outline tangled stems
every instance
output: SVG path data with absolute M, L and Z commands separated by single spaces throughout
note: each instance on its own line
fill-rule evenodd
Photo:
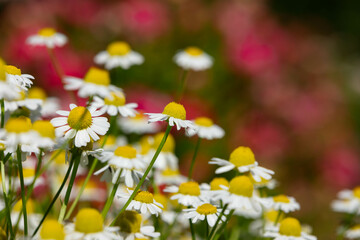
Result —
M 172 127 L 168 123 L 166 131 L 162 139 L 160 144 L 157 149 L 149 165 L 144 174 L 135 188 L 129 199 L 127 201 L 123 207 L 115 218 L 110 225 L 110 226 L 114 226 L 118 217 L 124 212 L 130 203 L 134 198 L 140 188 L 144 182 L 146 178 L 153 166 L 165 143 Z
M 17 158 L 18 164 L 19 170 L 18 168 L 20 179 L 21 191 L 22 203 L 22 207 L 24 218 L 24 232 L 25 238 L 28 234 L 27 218 L 26 205 L 25 191 L 24 182 L 23 171 L 22 167 L 21 152 L 20 146 L 18 146 L 17 149 Z
M 5 109 L 4 102 L 4 98 L 0 100 L 1 114 L 1 128 L 5 127 L 4 126 L 5 120 L 5 113 L 4 115 Z
M 180 86 L 177 98 L 177 102 L 179 102 L 181 100 L 186 88 L 186 82 L 189 71 L 184 69 L 182 72 L 180 79 Z
M 211 239 L 212 235 L 214 234 L 218 224 L 219 224 L 220 221 L 225 212 L 227 207 L 228 207 L 228 204 L 226 204 L 223 208 L 217 219 L 217 221 L 216 221 L 214 226 L 213 227 L 209 235 L 208 234 L 208 239 Z
M 234 208 L 233 210 L 231 210 L 225 221 L 223 223 L 219 229 L 215 234 L 213 239 L 216 240 L 220 237 L 228 222 L 232 216 L 235 210 Z
M 2 181 L 2 184 L 3 194 L 6 210 L 5 208 L 7 221 L 9 232 L 10 230 L 10 239 L 15 239 L 15 238 L 12 226 L 10 211 L 10 208 L 7 196 L 6 190 L 5 181 Z M 1 160 L 0 165 L 1 163 L 1 178 L 4 179 L 5 179 L 5 173 L 4 164 Z
M 195 159 L 196 159 L 199 148 L 201 142 L 201 138 L 199 137 L 196 144 L 193 156 L 190 167 L 189 171 L 188 180 L 190 181 L 192 178 L 193 170 L 195 163 Z

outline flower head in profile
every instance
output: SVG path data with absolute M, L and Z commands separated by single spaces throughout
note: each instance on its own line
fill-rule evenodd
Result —
M 260 182 L 262 178 L 268 180 L 272 178 L 273 171 L 259 166 L 251 149 L 247 147 L 240 146 L 233 151 L 230 155 L 229 161 L 223 159 L 217 158 L 212 158 L 209 164 L 216 164 L 222 166 L 216 170 L 215 173 L 218 174 L 222 173 L 227 172 L 235 168 L 241 173 L 250 172 L 252 176 L 255 181 Z
M 48 97 L 44 89 L 43 89 L 39 87 L 34 87 L 30 88 L 27 95 L 27 99 L 29 100 L 33 100 L 41 102 L 41 106 L 40 113 L 42 117 L 47 117 L 55 115 L 56 111 L 59 110 L 59 99 L 55 97 Z
M 124 132 L 127 134 L 133 133 L 138 134 L 149 134 L 158 132 L 160 128 L 158 124 L 154 123 L 149 123 L 148 125 L 148 116 L 144 115 L 144 113 L 138 111 L 135 116 L 126 118 L 120 118 L 118 119 L 118 123 Z
M 44 46 L 48 48 L 61 47 L 67 43 L 67 38 L 64 34 L 56 32 L 56 30 L 52 28 L 44 28 L 39 30 L 37 34 L 29 36 L 26 41 L 27 44 L 34 46 Z
M 10 65 L 6 65 L 5 67 L 6 79 L 8 82 L 14 85 L 16 85 L 24 90 L 28 90 L 28 88 L 33 84 L 32 80 L 35 78 L 31 75 L 27 74 L 22 74 L 21 70 L 18 68 L 14 66 Z
M 356 213 L 358 216 L 360 213 L 360 186 L 356 186 L 353 190 L 347 189 L 341 191 L 337 194 L 338 198 L 338 199 L 333 201 L 331 204 L 332 209 L 337 212 L 342 212 L 352 214 Z
M 57 111 L 57 113 L 63 117 L 52 118 L 51 122 L 56 128 L 56 132 L 65 136 L 66 139 L 74 139 L 75 146 L 78 147 L 86 146 L 91 140 L 95 141 L 99 140 L 99 135 L 105 135 L 108 130 L 110 125 L 106 117 L 99 117 L 104 113 L 98 111 L 94 108 L 86 108 L 81 106 L 77 106 L 74 104 L 70 104 L 70 111 Z
M 125 42 L 121 41 L 117 41 L 108 45 L 107 49 L 104 51 L 102 51 L 95 56 L 94 61 L 97 64 L 104 64 L 106 69 L 110 70 L 117 67 L 120 67 L 124 69 L 128 69 L 133 65 L 141 65 L 144 61 L 144 57 L 140 54 L 132 50 L 129 44 Z
M 147 113 L 145 114 L 149 116 L 149 123 L 160 121 L 168 121 L 170 126 L 172 126 L 176 125 L 178 131 L 182 128 L 191 128 L 196 129 L 196 128 L 192 122 L 188 120 L 186 120 L 186 111 L 183 105 L 174 102 L 170 102 L 170 103 L 166 105 L 162 113 Z
M 194 208 L 183 209 L 184 213 L 185 212 L 184 216 L 192 220 L 193 223 L 195 223 L 199 220 L 203 221 L 206 219 L 209 226 L 212 227 L 214 226 L 222 210 L 216 206 L 207 202 L 203 202 L 195 205 Z M 222 221 L 226 221 L 226 217 L 223 215 L 221 219 Z
M 268 198 L 271 200 L 273 205 L 272 208 L 278 211 L 280 211 L 280 210 L 286 213 L 292 212 L 300 209 L 300 205 L 295 199 L 295 198 L 281 194 Z
M 174 60 L 177 65 L 186 70 L 200 71 L 208 69 L 213 65 L 213 58 L 203 51 L 197 47 L 189 47 L 179 52 L 174 56 Z
M 192 136 L 196 135 L 200 138 L 207 139 L 207 140 L 218 139 L 222 138 L 225 134 L 224 130 L 220 127 L 218 125 L 214 124 L 212 120 L 206 117 L 200 117 L 193 120 L 194 124 L 197 128 L 195 130 L 193 129 L 188 129 L 186 132 L 187 135 L 191 137 Z
M 347 240 L 348 239 L 359 239 L 360 237 L 360 224 L 359 224 L 352 226 L 350 229 L 346 230 L 345 234 L 344 234 Z
M 198 183 L 193 181 L 188 181 L 190 182 L 184 182 L 182 183 L 178 186 L 171 186 L 167 187 L 164 191 L 166 192 L 173 193 L 173 194 L 170 199 L 173 200 L 177 200 L 179 204 L 181 204 L 185 206 L 193 206 L 197 204 L 200 204 L 202 200 L 201 191 L 200 187 Z
M 41 227 L 39 235 L 39 240 L 64 240 L 66 236 L 65 235 L 64 226 L 56 220 L 52 219 L 50 219 L 44 221 Z
M 6 66 L 4 61 L 0 58 L 0 99 L 11 100 L 15 99 L 20 97 L 20 93 L 21 91 L 20 86 L 19 88 L 16 81 L 16 84 L 7 81 Z
M 74 77 L 66 77 L 63 79 L 65 84 L 64 88 L 71 91 L 78 90 L 78 95 L 83 98 L 97 95 L 103 98 L 110 97 L 112 92 L 121 91 L 121 89 L 115 86 L 110 84 L 110 76 L 108 71 L 100 69 L 95 67 L 91 67 L 86 74 L 83 79 L 78 78 Z

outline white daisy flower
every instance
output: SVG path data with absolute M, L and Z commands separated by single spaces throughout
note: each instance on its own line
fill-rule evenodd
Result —
M 269 209 L 264 211 L 263 215 L 263 219 L 257 219 L 250 224 L 249 226 L 249 230 L 253 235 L 258 236 L 263 235 L 264 233 L 264 229 L 273 227 L 274 225 L 278 227 L 280 222 L 284 219 L 284 214 L 280 213 L 277 211 L 273 209 Z
M 24 107 L 32 111 L 41 110 L 42 100 L 38 99 L 31 99 L 25 98 L 25 94 L 22 92 L 20 92 L 20 97 L 11 101 L 4 101 L 5 111 L 8 111 L 13 112 L 20 108 Z
M 213 197 L 217 195 L 222 194 L 220 193 L 227 190 L 224 190 L 224 187 L 229 187 L 229 181 L 226 179 L 222 177 L 216 177 L 218 178 L 213 178 L 210 184 L 204 183 L 203 182 L 200 186 L 202 192 L 205 197 L 212 201 L 214 201 Z
M 142 55 L 136 52 L 131 49 L 128 43 L 122 41 L 119 41 L 109 44 L 106 51 L 102 51 L 95 56 L 94 61 L 95 63 L 100 64 L 104 64 L 106 69 L 112 69 L 118 67 L 120 67 L 124 69 L 127 69 L 133 65 L 141 65 L 144 61 L 144 59 Z
M 56 240 L 61 239 L 65 239 L 65 232 L 63 224 L 59 223 L 57 220 L 51 219 L 47 219 L 49 220 L 45 220 L 42 225 L 36 239 L 41 240 L 49 240 L 53 239 Z
M 75 219 L 75 223 L 70 223 L 65 225 L 65 232 L 66 236 L 65 240 L 114 240 L 121 239 L 117 233 L 120 227 L 108 227 L 104 226 L 104 221 L 100 213 L 96 209 L 88 208 L 82 208 L 77 214 Z
M 126 137 L 124 136 L 119 136 L 115 137 L 114 135 L 109 134 L 101 137 L 100 136 L 100 140 L 94 143 L 96 147 L 101 147 L 105 150 L 110 151 L 115 151 L 118 146 L 123 146 L 128 144 L 128 141 Z M 106 141 L 104 140 L 106 139 Z M 104 142 L 105 141 L 105 144 Z
M 253 177 L 251 173 L 250 172 L 246 174 L 251 179 L 253 184 L 256 189 L 265 188 L 272 190 L 276 188 L 275 187 L 279 186 L 278 185 L 278 181 L 272 178 L 273 179 L 266 179 L 262 177 L 260 177 L 261 179 L 260 181 L 256 181 Z
M 195 223 L 199 220 L 203 221 L 206 219 L 207 222 L 210 227 L 214 227 L 215 224 L 222 210 L 213 205 L 209 203 L 201 203 L 196 205 L 195 204 L 194 208 L 182 209 L 185 213 L 185 217 L 192 219 L 192 222 Z M 226 217 L 223 215 L 221 218 L 222 222 L 226 220 Z
M 169 125 L 172 126 L 176 125 L 178 131 L 182 128 L 192 128 L 196 129 L 196 128 L 192 122 L 188 120 L 186 120 L 186 111 L 183 105 L 174 102 L 170 102 L 172 103 L 167 104 L 164 109 L 162 113 L 144 113 L 149 116 L 149 123 L 161 121 L 168 121 Z
M 55 145 L 56 141 L 55 130 L 54 126 L 49 122 L 51 121 L 43 120 L 38 120 L 34 122 L 31 129 L 37 133 L 37 137 L 35 141 L 35 143 L 39 148 L 48 150 L 53 148 Z
M 63 80 L 65 84 L 64 88 L 67 90 L 78 90 L 78 95 L 83 98 L 85 98 L 96 95 L 105 98 L 111 95 L 111 92 L 117 91 L 121 91 L 121 89 L 115 86 L 110 84 L 110 77 L 108 71 L 93 67 L 91 67 L 83 79 L 78 78 L 74 77 L 65 77 Z
M 194 124 L 197 128 L 198 129 L 187 129 L 186 134 L 191 137 L 197 134 L 199 138 L 208 139 L 206 140 L 218 139 L 222 138 L 225 134 L 224 130 L 220 127 L 218 125 L 214 124 L 212 120 L 208 118 L 204 117 L 200 117 L 193 120 Z
M 39 101 L 40 100 L 41 101 L 41 105 L 40 114 L 42 117 L 47 117 L 55 115 L 56 111 L 59 110 L 60 105 L 59 103 L 59 99 L 55 97 L 47 97 L 46 93 L 42 88 L 38 87 L 31 87 L 28 92 L 27 99 L 31 99 Z
M 45 46 L 48 48 L 61 47 L 67 43 L 67 37 L 63 34 L 56 32 L 56 30 L 52 28 L 44 28 L 40 30 L 39 30 L 37 34 L 29 36 L 26 41 L 27 44 L 34 46 Z
M 154 123 L 148 123 L 148 117 L 139 111 L 134 117 L 124 118 L 120 118 L 118 119 L 118 123 L 124 132 L 124 133 L 129 134 L 133 133 L 140 134 L 149 134 L 158 132 L 160 130 L 160 126 L 158 124 Z
M 264 237 L 268 237 L 273 238 L 276 240 L 314 240 L 318 239 L 314 236 L 308 234 L 303 231 L 299 222 L 297 219 L 290 217 L 284 219 L 280 222 L 279 227 L 274 226 L 266 228 L 265 230 Z
M 142 213 L 140 214 L 147 214 L 148 212 L 157 216 L 159 215 L 157 214 L 162 213 L 162 211 L 163 205 L 155 200 L 153 194 L 147 191 L 143 191 L 139 190 L 132 201 L 130 203 L 126 209 L 127 210 L 136 210 L 140 212 Z M 128 193 L 120 194 L 116 195 L 120 198 L 122 198 L 129 199 L 131 195 L 134 191 L 132 190 L 127 189 Z
M 345 237 L 348 239 L 359 239 L 360 237 L 360 224 L 358 224 L 354 226 L 349 229 L 345 232 Z
M 4 61 L 0 58 L 0 99 L 11 100 L 21 97 L 20 96 L 21 88 L 14 84 L 12 84 L 6 81 L 7 80 L 6 73 L 6 69 Z
M 204 52 L 200 49 L 196 47 L 189 47 L 179 52 L 174 56 L 174 60 L 178 66 L 179 66 L 186 70 L 200 71 L 208 69 L 213 65 L 213 58 L 206 53 Z
M 194 206 L 201 203 L 203 196 L 201 196 L 201 190 L 199 185 L 197 182 L 189 181 L 191 182 L 187 182 L 181 183 L 179 187 L 175 186 L 170 186 L 164 189 L 164 192 L 174 193 L 173 194 L 170 199 L 173 200 L 177 200 L 179 204 L 181 204 L 185 206 Z
M 223 159 L 217 158 L 212 158 L 209 164 L 216 164 L 222 166 L 216 170 L 215 173 L 218 174 L 222 173 L 227 172 L 235 168 L 241 173 L 250 172 L 255 181 L 260 182 L 262 177 L 267 180 L 271 179 L 274 173 L 273 171 L 259 166 L 251 149 L 247 147 L 240 146 L 233 151 L 230 156 L 229 161 Z
M 137 103 L 126 103 L 126 101 L 125 96 L 123 92 L 117 91 L 119 92 L 111 92 L 109 96 L 104 99 L 103 99 L 99 97 L 95 96 L 91 105 L 96 108 L 99 108 L 101 112 L 102 111 L 107 113 L 111 116 L 121 115 L 123 117 L 132 117 L 136 116 L 137 112 L 135 108 L 139 107 Z
M 348 190 L 348 189 L 340 191 L 337 195 L 339 199 L 333 201 L 331 204 L 332 209 L 337 212 L 341 212 L 348 213 L 352 214 L 355 213 L 358 215 L 360 214 L 360 186 L 356 186 L 353 190 Z
M 181 172 L 177 169 L 165 168 L 167 169 L 161 170 L 156 170 L 155 172 L 154 181 L 155 179 L 155 184 L 160 186 L 161 185 L 179 185 L 182 183 L 187 181 L 187 177 L 184 176 L 179 173 Z
M 278 211 L 280 211 L 280 210 L 286 213 L 292 212 L 300 209 L 300 206 L 298 202 L 292 197 L 284 195 L 278 195 L 276 196 L 267 198 L 272 201 L 272 208 Z
M 82 152 L 80 158 L 80 165 L 84 167 L 86 167 L 88 164 L 89 160 L 89 156 L 93 156 L 93 157 L 97 158 L 101 157 L 103 152 L 104 152 L 104 149 L 100 148 L 96 148 L 95 150 L 94 146 L 93 141 L 90 141 L 86 146 L 82 147 L 81 148 Z
M 35 213 L 35 204 L 33 200 L 29 198 L 26 202 L 26 207 L 28 226 L 28 231 L 30 232 L 34 231 L 40 222 L 42 215 L 40 214 Z M 11 214 L 11 221 L 15 224 L 18 220 L 19 216 L 22 216 L 20 218 L 18 227 L 20 231 L 24 231 L 24 218 L 23 214 L 20 215 L 20 212 L 22 212 L 22 202 L 20 199 L 14 206 L 12 209 Z
M 6 76 L 6 80 L 11 83 L 11 84 L 16 85 L 24 90 L 28 90 L 28 88 L 30 88 L 33 83 L 32 80 L 35 78 L 31 75 L 27 74 L 22 74 L 21 70 L 18 68 L 14 66 L 10 65 L 6 65 L 5 68 Z
M 63 117 L 52 118 L 51 122 L 56 128 L 56 132 L 65 135 L 65 139 L 70 139 L 75 138 L 75 146 L 78 147 L 86 146 L 91 140 L 95 141 L 99 140 L 99 135 L 105 135 L 108 130 L 110 125 L 106 117 L 98 117 L 104 113 L 90 107 L 89 109 L 81 106 L 77 106 L 74 104 L 70 104 L 71 111 L 57 111 L 57 113 Z
M 115 184 L 119 178 L 125 178 L 125 182 L 126 186 L 130 187 L 134 187 L 135 183 L 137 183 L 139 179 L 139 175 L 138 171 L 140 171 L 146 168 L 146 164 L 142 159 L 141 155 L 137 153 L 136 149 L 128 145 L 126 146 L 120 146 L 113 152 L 105 151 L 98 156 L 97 156 L 100 161 L 108 163 L 104 167 L 95 172 L 94 174 L 97 175 L 104 172 L 110 168 L 112 175 L 112 183 Z

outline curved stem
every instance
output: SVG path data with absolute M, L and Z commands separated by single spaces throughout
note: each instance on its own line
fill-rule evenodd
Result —
M 115 195 L 117 190 L 120 183 L 119 179 L 120 179 L 121 174 L 122 170 L 121 171 L 118 178 L 116 182 L 113 186 L 111 193 L 106 202 L 101 214 L 104 220 L 111 206 Z
M 217 226 L 221 220 L 221 219 L 225 212 L 227 207 L 228 207 L 228 204 L 226 204 L 223 208 L 218 217 L 216 222 L 215 223 L 215 224 L 212 229 L 209 235 L 209 239 L 211 239 L 212 235 L 214 234 L 217 227 Z
M 282 210 L 279 210 L 276 218 L 274 224 L 274 226 L 276 226 L 281 218 L 281 216 L 283 212 Z
M 231 210 L 228 216 L 227 215 L 226 221 L 224 221 L 218 231 L 214 234 L 214 238 L 212 239 L 216 240 L 220 237 L 228 222 L 232 216 L 235 210 L 234 208 L 233 210 Z
M 5 204 L 5 209 L 7 221 L 9 232 L 10 230 L 10 239 L 14 239 L 15 238 L 12 226 L 10 211 L 11 208 L 8 201 L 6 188 L 5 181 L 2 181 L 3 196 Z M 1 163 L 1 178 L 5 180 L 5 173 L 4 164 L 1 160 L 0 165 Z
M 189 223 L 191 232 L 192 240 L 196 240 L 196 237 L 194 227 L 191 219 L 189 219 Z
M 40 168 L 41 170 L 42 160 L 42 155 L 43 151 L 41 148 L 40 151 L 38 158 L 38 163 L 36 167 L 35 172 L 34 178 L 28 189 L 27 194 L 27 201 L 30 198 L 34 188 L 35 183 L 37 179 L 40 175 L 39 174 Z
M 195 162 L 199 148 L 201 142 L 201 138 L 199 136 L 195 147 L 195 148 L 193 156 L 190 167 L 188 177 L 189 182 L 192 178 L 193 170 L 195 163 Z
M 0 100 L 1 114 L 1 128 L 5 127 L 4 126 L 5 120 L 5 109 L 4 102 L 4 98 Z
M 138 183 L 130 197 L 125 204 L 118 214 L 115 218 L 110 225 L 110 226 L 114 226 L 115 223 L 117 219 L 126 209 L 130 203 L 134 198 L 140 188 L 144 182 L 146 178 L 153 166 L 165 143 L 172 127 L 169 125 L 168 125 L 165 133 L 158 148 L 157 149 L 150 163 L 143 176 Z
M 17 151 L 17 158 L 18 164 L 19 170 L 18 168 L 19 173 L 21 189 L 22 205 L 23 216 L 24 222 L 24 232 L 25 238 L 28 234 L 27 217 L 26 205 L 25 190 L 23 173 L 21 155 L 21 151 L 20 146 L 18 146 Z

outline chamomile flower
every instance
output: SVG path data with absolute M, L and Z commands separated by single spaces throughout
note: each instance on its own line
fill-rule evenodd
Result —
M 274 226 L 266 228 L 265 230 L 264 237 L 268 237 L 273 238 L 276 240 L 314 240 L 318 239 L 314 236 L 308 234 L 303 231 L 302 230 L 300 223 L 297 219 L 290 217 L 284 219 L 280 222 L 279 227 Z
M 209 140 L 215 139 L 219 139 L 223 137 L 225 133 L 223 129 L 217 125 L 213 123 L 214 122 L 210 119 L 205 117 L 200 117 L 193 120 L 194 124 L 197 128 L 198 129 L 188 129 L 186 132 L 187 135 L 191 137 L 191 136 L 198 135 L 199 138 L 201 138 Z
M 0 99 L 11 100 L 15 99 L 20 97 L 21 88 L 16 85 L 10 83 L 6 81 L 7 79 L 6 75 L 6 71 L 5 64 L 2 62 L 0 62 Z
M 292 197 L 284 195 L 281 195 L 283 194 L 272 197 L 270 197 L 269 200 L 271 200 L 273 204 L 272 203 L 272 208 L 273 208 L 278 211 L 280 211 L 280 210 L 286 213 L 292 212 L 300 209 L 300 206 L 298 202 Z
M 271 190 L 278 186 L 278 181 L 273 178 L 269 179 L 266 179 L 262 177 L 261 176 L 261 180 L 259 181 L 254 180 L 254 179 L 251 173 L 247 173 L 246 175 L 251 179 L 253 184 L 256 189 L 265 188 L 266 188 Z
M 77 106 L 74 104 L 70 104 L 71 111 L 58 111 L 56 112 L 63 117 L 52 118 L 51 122 L 56 128 L 57 132 L 65 136 L 66 139 L 71 139 L 75 138 L 75 146 L 78 147 L 86 146 L 91 140 L 95 141 L 99 140 L 99 135 L 105 135 L 108 130 L 110 125 L 106 117 L 98 117 L 103 114 L 103 113 L 92 108 L 87 109 L 87 108 L 81 106 Z
M 28 228 L 29 232 L 33 232 L 39 223 L 43 215 L 35 213 L 35 204 L 33 200 L 29 198 L 26 202 L 26 207 L 28 224 Z M 19 216 L 21 216 L 20 218 L 18 228 L 19 226 L 19 230 L 23 231 L 24 229 L 24 218 L 23 214 L 19 215 L 22 210 L 22 202 L 20 199 L 13 207 L 11 213 L 11 221 L 15 224 L 18 220 Z
M 178 131 L 182 128 L 192 128 L 196 129 L 196 128 L 192 122 L 188 120 L 186 120 L 186 111 L 183 105 L 174 102 L 170 102 L 172 103 L 167 104 L 164 109 L 162 113 L 147 113 L 145 114 L 149 116 L 149 123 L 161 121 L 168 121 L 169 125 L 172 126 L 176 125 Z
M 100 64 L 104 64 L 106 69 L 112 69 L 118 67 L 120 67 L 124 69 L 127 69 L 133 65 L 141 65 L 144 61 L 144 59 L 142 55 L 132 50 L 128 43 L 121 41 L 117 41 L 108 45 L 106 51 L 102 51 L 95 56 L 94 61 L 95 63 Z
M 123 146 L 128 144 L 127 138 L 124 136 L 116 136 L 109 134 L 108 135 L 100 137 L 100 138 L 95 144 L 97 148 L 101 147 L 105 150 L 110 151 L 115 151 L 118 146 Z
M 211 56 L 204 52 L 200 49 L 196 47 L 189 47 L 177 53 L 174 57 L 174 61 L 175 61 L 177 65 L 186 70 L 200 71 L 208 69 L 213 65 L 213 60 Z
M 181 172 L 177 169 L 167 168 L 163 170 L 158 170 L 155 172 L 155 176 L 154 179 L 156 184 L 159 185 L 179 185 L 182 183 L 187 181 L 187 177 L 184 176 L 179 173 Z
M 102 152 L 103 154 L 104 149 L 100 148 L 94 148 L 94 145 L 92 140 L 89 142 L 88 142 L 86 146 L 82 147 L 81 148 L 82 152 L 80 158 L 80 165 L 84 167 L 88 165 L 89 160 L 89 156 L 92 156 L 96 158 L 101 157 Z
M 118 118 L 118 123 L 123 131 L 127 134 L 135 133 L 138 134 L 149 134 L 158 132 L 160 129 L 159 125 L 155 123 L 148 123 L 148 117 L 141 112 L 138 112 L 134 117 L 122 118 Z
M 250 172 L 255 181 L 260 182 L 262 178 L 269 180 L 274 173 L 273 171 L 259 166 L 257 162 L 253 153 L 250 148 L 240 146 L 233 151 L 230 156 L 229 161 L 223 159 L 217 158 L 212 158 L 209 164 L 216 164 L 222 166 L 216 170 L 215 173 L 218 174 L 222 173 L 227 172 L 235 168 L 241 173 Z
M 360 237 L 360 224 L 358 224 L 354 226 L 349 229 L 345 232 L 345 237 L 348 239 L 359 239 Z
M 40 149 L 52 149 L 55 145 L 56 141 L 55 130 L 54 126 L 49 122 L 51 121 L 43 120 L 39 120 L 34 122 L 31 129 L 37 133 L 36 144 Z
M 186 182 L 182 183 L 178 186 L 170 186 L 166 188 L 165 188 L 164 192 L 174 193 L 173 194 L 170 198 L 172 200 L 177 200 L 179 204 L 181 204 L 185 206 L 193 206 L 197 204 L 200 204 L 202 199 L 200 186 L 197 182 L 189 181 L 191 182 Z
M 66 240 L 100 240 L 98 239 L 107 240 L 115 240 L 120 239 L 117 233 L 119 229 L 118 227 L 108 227 L 104 226 L 104 221 L 100 213 L 96 209 L 88 208 L 82 208 L 77 214 L 75 218 L 75 223 L 70 223 L 65 225 Z
M 360 186 L 356 186 L 353 190 L 348 190 L 348 189 L 340 191 L 338 194 L 338 199 L 333 201 L 331 205 L 332 209 L 337 212 L 352 213 L 350 214 L 355 213 L 358 215 L 360 214 Z
M 18 68 L 14 66 L 10 65 L 6 65 L 5 68 L 5 70 L 7 81 L 14 85 L 16 85 L 23 89 L 24 90 L 28 90 L 28 88 L 33 84 L 32 80 L 35 78 L 31 75 L 27 74 L 22 74 L 21 70 Z
M 112 176 L 112 183 L 116 183 L 119 177 L 125 178 L 125 184 L 129 187 L 133 187 L 136 182 L 138 182 L 138 178 L 139 174 L 138 172 L 146 167 L 145 163 L 142 159 L 141 155 L 137 153 L 136 149 L 128 145 L 126 146 L 120 146 L 113 152 L 104 151 L 98 158 L 100 161 L 108 163 L 103 167 L 93 174 L 97 175 L 108 170 L 110 167 Z
M 13 112 L 20 108 L 26 108 L 32 111 L 41 110 L 42 100 L 38 99 L 30 99 L 25 97 L 25 93 L 24 92 L 20 92 L 19 94 L 19 98 L 14 99 L 11 101 L 5 101 L 4 106 L 5 104 L 5 111 L 8 111 Z
M 38 240 L 63 240 L 65 239 L 65 235 L 64 226 L 56 220 L 52 219 L 48 219 L 50 220 L 45 220 L 42 225 L 39 233 Z
M 44 28 L 40 30 L 39 30 L 37 34 L 29 36 L 26 41 L 27 44 L 34 46 L 45 46 L 48 48 L 61 47 L 67 43 L 67 37 L 63 34 L 56 32 L 56 30 L 52 28 Z
M 201 184 L 200 187 L 202 191 L 204 196 L 213 201 L 213 197 L 220 194 L 222 192 L 227 190 L 224 190 L 224 187 L 229 187 L 229 181 L 226 179 L 222 177 L 216 177 L 218 178 L 213 178 L 210 184 L 204 183 Z
M 110 84 L 110 77 L 108 71 L 93 67 L 91 67 L 88 71 L 83 79 L 78 78 L 74 77 L 65 77 L 63 80 L 65 84 L 64 88 L 67 90 L 78 90 L 78 95 L 83 98 L 92 96 L 97 95 L 103 98 L 109 97 L 111 94 L 111 92 L 117 91 L 121 91 L 121 89 L 115 86 Z
M 264 229 L 273 227 L 274 225 L 278 227 L 280 222 L 284 219 L 284 215 L 273 209 L 267 209 L 269 210 L 265 210 L 263 215 L 263 219 L 257 219 L 250 224 L 249 229 L 252 234 L 257 236 L 265 234 L 264 233 Z
M 41 101 L 41 105 L 40 114 L 42 117 L 46 117 L 55 115 L 56 111 L 59 110 L 59 101 L 60 100 L 55 97 L 47 97 L 46 93 L 42 88 L 38 87 L 31 87 L 28 92 L 27 99 L 32 99 L 34 100 Z
M 118 91 L 116 92 L 111 92 L 109 96 L 104 99 L 101 98 L 96 96 L 94 97 L 92 105 L 93 107 L 98 108 L 102 111 L 107 113 L 111 116 L 115 116 L 119 114 L 120 116 L 125 117 L 132 117 L 136 116 L 137 111 L 135 109 L 139 105 L 136 103 L 126 103 L 126 101 L 125 96 L 123 92 Z
M 216 206 L 209 203 L 202 203 L 195 205 L 194 208 L 182 209 L 185 213 L 185 217 L 192 219 L 192 222 L 195 223 L 199 220 L 203 221 L 206 219 L 209 226 L 212 227 L 214 226 L 219 216 L 222 209 L 217 208 Z M 221 219 L 222 221 L 226 221 L 226 217 L 223 215 Z
M 148 212 L 157 216 L 158 216 L 158 214 L 162 212 L 162 209 L 163 205 L 155 200 L 153 194 L 147 191 L 143 191 L 139 190 L 136 194 L 134 198 L 130 203 L 126 209 L 127 210 L 136 210 L 140 212 L 142 213 L 140 214 L 147 214 Z M 121 198 L 129 199 L 131 195 L 134 191 L 127 189 L 128 193 L 120 194 L 119 193 L 118 197 Z

